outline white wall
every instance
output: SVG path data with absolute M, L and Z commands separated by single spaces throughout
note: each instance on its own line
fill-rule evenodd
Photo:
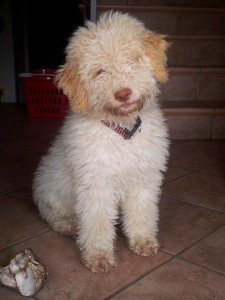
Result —
M 8 1 L 4 1 L 0 8 L 0 15 L 3 20 L 5 24 L 4 30 L 0 35 L 0 86 L 5 89 L 4 95 L 2 98 L 2 102 L 16 102 L 16 96 L 15 73 L 14 59 L 13 46 L 12 16 L 11 5 L 11 0 L 6 0 Z

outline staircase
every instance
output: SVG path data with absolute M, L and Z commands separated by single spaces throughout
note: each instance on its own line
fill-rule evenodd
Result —
M 166 117 L 172 139 L 225 139 L 225 0 L 219 0 L 119 0 L 99 0 L 97 3 L 97 17 L 103 12 L 110 10 L 117 10 L 130 13 L 144 22 L 149 29 L 165 35 L 167 39 L 171 44 L 168 54 L 169 82 L 161 85 L 160 103 Z

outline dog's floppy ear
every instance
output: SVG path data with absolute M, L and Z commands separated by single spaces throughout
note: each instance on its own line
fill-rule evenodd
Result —
M 58 88 L 62 90 L 64 94 L 68 97 L 72 110 L 76 112 L 86 112 L 88 104 L 86 92 L 82 83 L 80 79 L 80 76 L 78 72 L 78 68 L 75 66 L 73 66 L 67 62 L 64 65 L 60 66 L 56 73 L 55 83 Z
M 154 33 L 150 31 L 149 30 L 146 36 L 145 35 L 144 44 L 146 54 L 150 59 L 151 61 L 152 71 L 157 81 L 161 82 L 165 82 L 168 80 L 167 63 L 167 57 L 166 52 L 170 44 L 166 42 L 163 35 L 159 35 Z

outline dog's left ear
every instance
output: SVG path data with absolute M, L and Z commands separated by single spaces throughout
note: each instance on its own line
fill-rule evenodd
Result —
M 161 82 L 165 82 L 168 80 L 167 61 L 167 55 L 166 53 L 169 46 L 169 43 L 165 41 L 165 36 L 156 34 L 150 31 L 148 31 L 148 32 L 144 39 L 144 46 L 146 54 L 150 59 L 151 61 L 152 71 L 157 81 Z
M 55 82 L 56 86 L 60 89 L 62 89 L 63 93 L 68 97 L 72 110 L 76 112 L 86 112 L 88 107 L 88 103 L 87 96 L 85 89 L 82 82 L 81 82 L 79 73 L 78 72 L 78 67 L 67 62 L 58 69 L 56 75 Z

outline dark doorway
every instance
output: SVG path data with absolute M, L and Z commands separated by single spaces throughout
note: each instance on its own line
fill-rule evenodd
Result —
M 63 63 L 65 56 L 65 48 L 69 38 L 73 32 L 79 26 L 83 25 L 83 16 L 79 6 L 79 1 L 73 0 L 65 0 L 61 1 L 49 0 L 44 0 L 32 1 L 28 0 L 26 3 L 27 27 L 28 33 L 29 70 L 31 71 L 37 69 L 56 69 L 59 65 Z

